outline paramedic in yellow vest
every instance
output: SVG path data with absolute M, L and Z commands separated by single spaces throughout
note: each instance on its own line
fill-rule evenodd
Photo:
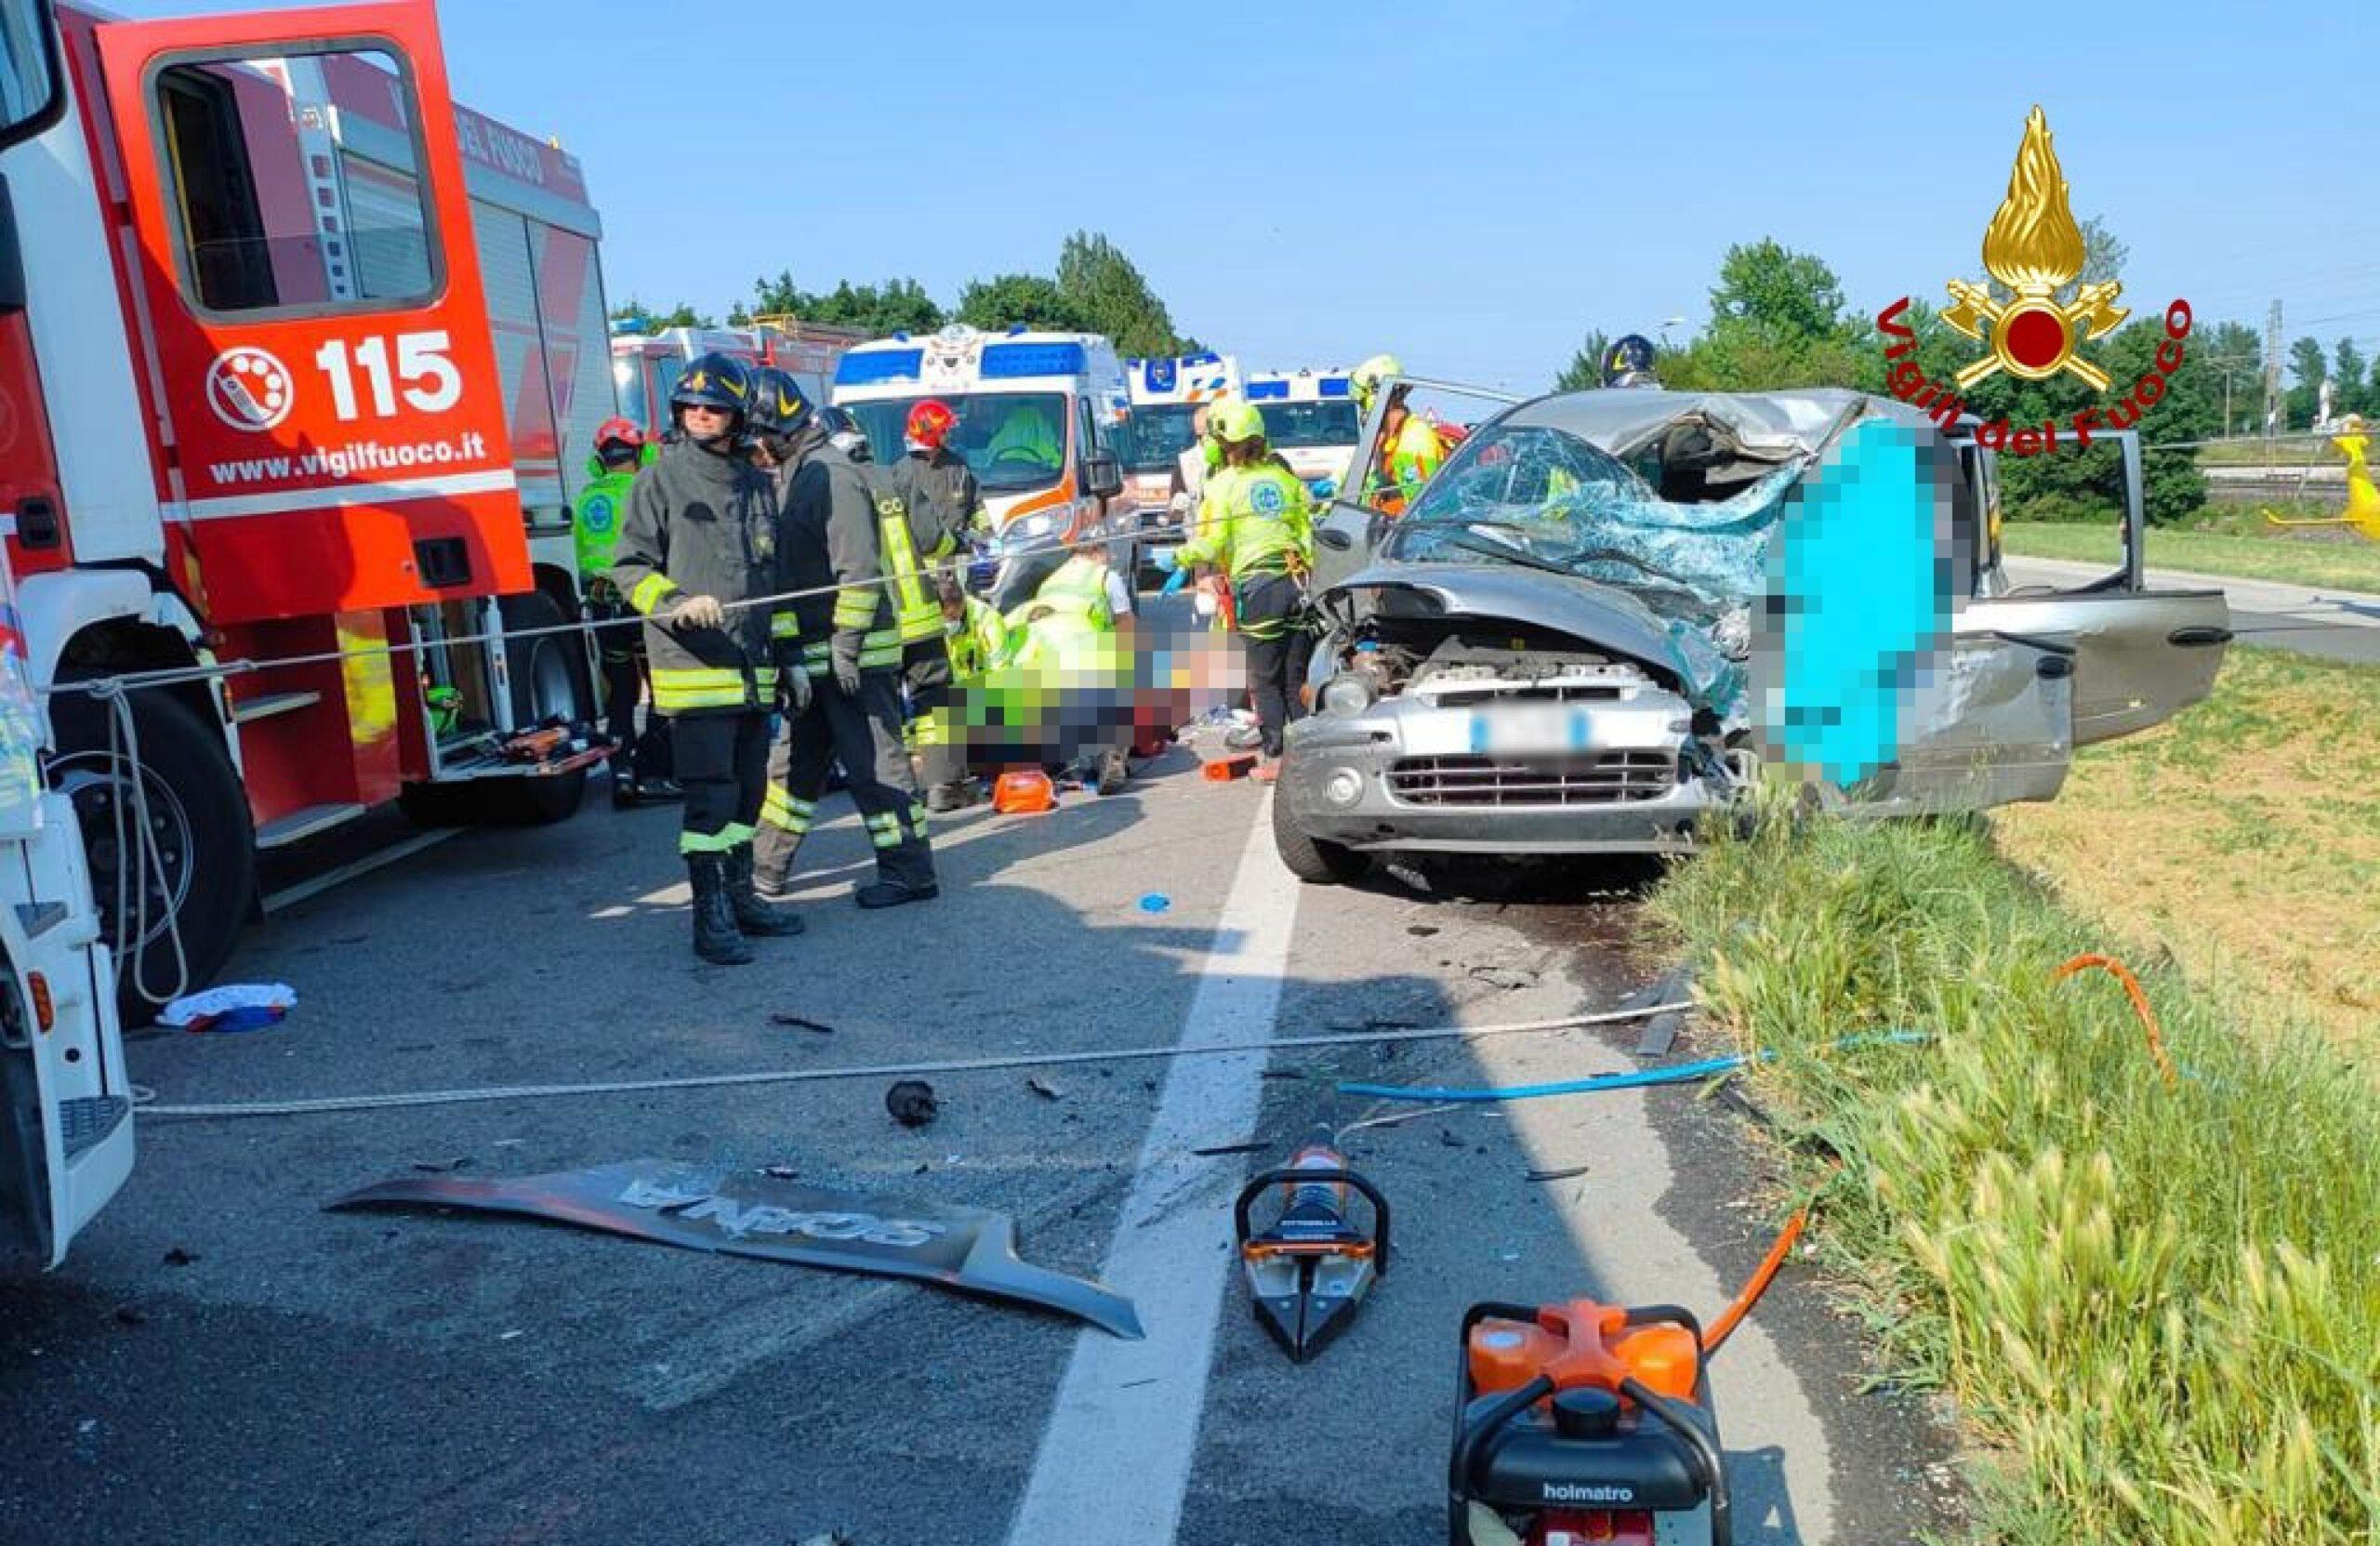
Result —
M 1249 675 L 1260 727 L 1261 761 L 1255 776 L 1269 783 L 1276 774 L 1284 728 L 1299 710 L 1299 691 L 1315 646 L 1303 586 L 1312 564 L 1312 514 L 1305 484 L 1269 458 L 1261 412 L 1251 403 L 1237 401 L 1218 414 L 1217 430 L 1223 446 L 1224 468 L 1207 482 L 1198 530 L 1179 550 L 1158 555 L 1159 565 L 1210 565 L 1221 569 L 1229 588 L 1235 630 L 1245 643 Z
M 573 513 L 574 552 L 590 621 L 597 624 L 597 644 L 605 695 L 606 734 L 616 746 L 611 760 L 612 800 L 615 808 L 678 799 L 682 794 L 668 776 L 668 719 L 654 712 L 641 739 L 636 727 L 637 708 L 645 690 L 647 667 L 641 628 L 626 621 L 634 616 L 609 578 L 630 487 L 641 466 L 650 462 L 656 448 L 647 446 L 642 430 L 625 417 L 613 417 L 599 427 L 588 466 L 588 481 Z
M 1111 548 L 1104 527 L 1094 526 L 1076 544 L 1065 562 L 1036 590 L 1035 602 L 1057 605 L 1067 617 L 1079 619 L 1084 631 L 1099 634 L 1122 634 L 1128 659 L 1133 614 L 1130 585 L 1111 561 Z M 1122 789 L 1130 775 L 1124 749 L 1113 747 L 1101 750 L 1093 777 L 1096 790 L 1104 796 Z M 1104 690 L 1110 683 L 1086 681 L 1085 686 Z

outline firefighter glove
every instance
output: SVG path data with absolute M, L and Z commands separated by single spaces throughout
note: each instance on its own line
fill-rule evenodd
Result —
M 785 667 L 780 674 L 784 700 L 788 715 L 797 719 L 808 712 L 813 697 L 813 682 L 807 670 L 797 665 Z
M 694 595 L 683 598 L 671 612 L 669 621 L 673 629 L 704 628 L 719 628 L 725 621 L 724 608 L 717 599 L 707 595 Z
M 833 673 L 837 685 L 846 695 L 856 696 L 861 689 L 860 658 L 864 636 L 860 631 L 842 630 L 833 634 L 830 645 Z

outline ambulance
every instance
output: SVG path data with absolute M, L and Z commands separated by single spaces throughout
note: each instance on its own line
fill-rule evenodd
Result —
M 838 360 L 831 402 L 849 410 L 867 435 L 875 459 L 889 466 L 905 455 L 907 413 L 920 401 L 938 400 L 959 416 L 948 447 L 965 459 L 978 482 L 997 544 L 990 601 L 1003 612 L 1024 601 L 1065 560 L 1067 545 L 1102 531 L 1130 532 L 1138 521 L 1138 508 L 1125 494 L 1120 454 L 1130 408 L 1124 369 L 1109 339 L 1091 334 L 1029 331 L 1020 326 L 995 334 L 955 324 L 923 338 L 899 334 L 849 350 Z M 1113 548 L 1113 560 L 1130 575 L 1139 563 L 1135 543 Z
M 1268 445 L 1289 462 L 1296 475 L 1310 484 L 1343 485 L 1363 427 L 1350 373 L 1343 369 L 1250 373 L 1246 381 L 1245 395 L 1263 414 Z
M 259 855 L 302 843 L 396 800 L 423 821 L 562 819 L 579 805 L 588 770 L 603 760 L 570 540 L 595 426 L 615 414 L 596 216 L 575 157 L 452 100 L 434 6 L 422 0 L 127 20 L 73 2 L 55 8 L 60 118 L 0 160 L 0 496 L 27 670 L 48 708 L 46 781 L 73 806 L 128 1011 L 206 984 L 258 907 Z M 52 24 L 46 4 L 0 0 L 7 69 Z M 111 704 L 75 683 L 165 673 Z
M 1187 356 L 1128 359 L 1126 363 L 1131 413 L 1121 456 L 1128 484 L 1144 508 L 1163 508 L 1181 488 L 1179 456 L 1194 443 L 1193 416 L 1198 406 L 1238 392 L 1243 380 L 1236 358 L 1208 352 Z

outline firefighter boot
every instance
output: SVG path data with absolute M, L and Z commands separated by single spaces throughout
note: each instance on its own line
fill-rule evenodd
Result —
M 748 964 L 756 958 L 738 929 L 735 912 L 730 894 L 729 859 L 725 852 L 688 853 L 687 860 L 693 893 L 693 913 L 695 954 L 711 964 Z
M 763 902 L 756 893 L 753 844 L 745 842 L 729 851 L 729 892 L 736 928 L 746 936 L 782 937 L 801 933 L 805 927 L 803 920 L 790 910 Z
M 1099 796 L 1104 797 L 1118 794 L 1126 787 L 1130 774 L 1125 752 L 1120 749 L 1110 748 L 1101 753 L 1098 759 L 1094 788 Z

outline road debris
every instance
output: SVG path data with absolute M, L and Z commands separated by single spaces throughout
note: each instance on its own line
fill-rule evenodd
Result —
M 232 1033 L 258 1030 L 281 1023 L 298 1001 L 295 990 L 285 984 L 227 984 L 171 1000 L 156 1016 L 158 1024 L 187 1032 Z
M 1194 1156 L 1208 1157 L 1239 1155 L 1260 1152 L 1272 1146 L 1269 1143 L 1263 1141 L 1249 1142 L 1213 1145 L 1193 1148 L 1190 1152 Z
M 1590 1172 L 1592 1167 L 1586 1164 L 1579 1164 L 1573 1166 L 1552 1169 L 1532 1169 L 1527 1171 L 1526 1180 L 1534 1183 L 1552 1183 L 1584 1175 Z
M 1031 1091 L 1047 1100 L 1055 1101 L 1063 1097 L 1064 1091 L 1061 1088 L 1053 1085 L 1037 1077 L 1029 1077 L 1025 1084 Z
M 596 1168 L 505 1179 L 446 1177 L 397 1179 L 351 1192 L 325 1205 L 333 1210 L 383 1207 L 452 1208 L 546 1219 L 659 1244 L 841 1271 L 908 1278 L 1075 1315 L 1122 1339 L 1139 1340 L 1144 1334 L 1131 1302 L 1098 1284 L 1025 1263 L 1015 1255 L 1013 1221 L 1006 1214 L 977 1209 L 812 1188 L 722 1167 L 642 1157 Z
M 805 1030 L 823 1035 L 837 1034 L 834 1026 L 801 1016 L 784 1011 L 774 1011 L 768 1017 L 772 1024 Z
M 429 1173 L 446 1173 L 461 1169 L 471 1163 L 471 1156 L 462 1156 L 449 1160 L 415 1162 L 412 1167 L 415 1170 Z
M 915 1129 L 925 1126 L 934 1120 L 938 1113 L 939 1102 L 932 1087 L 922 1080 L 902 1079 L 890 1086 L 885 1097 L 885 1104 L 889 1114 L 904 1127 Z
M 1468 974 L 1474 979 L 1508 991 L 1517 990 L 1536 985 L 1540 974 L 1531 969 L 1493 965 L 1482 965 L 1470 968 Z
M 186 1266 L 202 1260 L 201 1254 L 178 1246 L 168 1249 L 164 1254 L 163 1260 L 165 1264 L 175 1266 Z
M 1159 914 L 1169 910 L 1171 905 L 1170 897 L 1163 892 L 1149 892 L 1140 898 L 1137 905 L 1144 913 Z

